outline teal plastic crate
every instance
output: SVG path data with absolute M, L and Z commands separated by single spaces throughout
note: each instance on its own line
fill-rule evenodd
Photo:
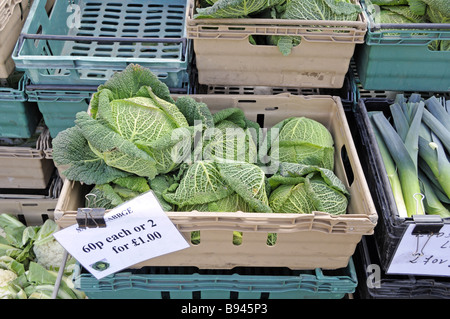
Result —
M 64 90 L 60 89 L 40 89 L 27 86 L 26 91 L 28 97 L 28 101 L 36 102 L 40 112 L 41 112 L 45 123 L 49 130 L 51 138 L 55 138 L 59 132 L 75 125 L 76 112 L 87 111 L 92 94 L 97 90 L 93 88 L 81 90 L 81 87 L 68 87 Z
M 450 91 L 450 51 L 433 51 L 429 49 L 429 43 L 440 40 L 450 41 L 450 24 L 435 24 L 431 23 L 411 24 L 375 24 L 363 0 L 362 6 L 367 16 L 368 26 L 365 43 L 357 46 L 355 52 L 355 60 L 360 81 L 364 90 L 401 91 L 420 91 L 443 92 Z
M 15 138 L 30 138 L 34 133 L 38 124 L 42 117 L 36 104 L 28 101 L 25 92 L 24 85 L 26 80 L 23 76 L 19 81 L 16 88 L 16 85 L 6 86 L 0 86 L 0 111 L 1 115 L 0 120 L 0 137 Z
M 351 258 L 349 264 L 346 268 L 334 270 L 295 270 L 275 268 L 236 268 L 232 270 L 200 270 L 194 267 L 146 267 L 139 269 L 130 269 L 122 271 L 98 280 L 78 264 L 74 276 L 75 287 L 85 292 L 90 299 L 340 299 L 355 291 L 357 284 L 356 270 Z
M 18 69 L 25 71 L 33 84 L 101 85 L 116 71 L 121 71 L 129 64 L 134 63 L 150 68 L 160 79 L 170 87 L 176 88 L 183 87 L 188 79 L 190 53 L 191 49 L 185 35 L 186 0 L 109 0 L 105 1 L 87 0 L 70 1 L 64 0 L 54 0 L 54 6 L 48 5 L 52 0 L 35 0 L 13 53 L 13 58 Z

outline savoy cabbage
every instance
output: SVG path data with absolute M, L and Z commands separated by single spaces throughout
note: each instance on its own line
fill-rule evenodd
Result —
M 197 8 L 197 12 L 194 16 L 194 18 L 239 18 L 246 17 L 250 15 L 283 3 L 286 0 L 219 0 L 213 1 L 209 0 L 207 1 L 210 6 L 203 8 Z
M 267 141 L 262 143 L 262 147 L 269 147 L 268 152 L 271 161 L 279 162 L 296 163 L 307 165 L 313 165 L 325 168 L 330 170 L 334 170 L 334 140 L 330 132 L 324 125 L 317 121 L 306 117 L 291 117 L 277 123 L 268 133 L 266 137 Z M 273 140 L 278 143 L 274 146 L 269 140 Z M 277 139 L 272 135 L 277 134 Z
M 337 20 L 342 21 L 356 21 L 359 15 L 362 10 L 360 6 L 348 0 L 287 0 L 282 6 L 278 6 L 275 15 L 274 13 L 275 18 L 282 19 L 309 20 L 328 20 L 333 21 Z M 297 36 L 269 36 L 269 44 L 277 45 L 280 51 L 284 55 L 289 55 L 293 47 L 297 46 L 301 41 L 301 37 Z
M 290 163 L 280 163 L 280 168 L 278 172 L 268 179 L 272 190 L 269 201 L 272 210 L 279 213 L 310 213 L 314 211 L 319 211 L 326 212 L 337 215 L 345 213 L 347 208 L 349 194 L 345 186 L 337 176 L 330 170 L 315 166 Z
M 173 157 L 174 149 L 183 138 L 183 134 L 179 134 L 179 140 L 173 140 L 172 132 L 190 127 L 187 121 L 170 96 L 169 88 L 164 84 L 148 69 L 135 65 L 130 65 L 123 71 L 116 74 L 103 85 L 99 86 L 98 91 L 93 95 L 90 105 L 90 114 L 85 111 L 76 114 L 75 126 L 59 133 L 53 141 L 53 159 L 57 165 L 63 167 L 63 173 L 68 179 L 82 182 L 88 184 L 106 184 L 118 178 L 134 175 L 151 178 L 161 173 L 166 173 L 176 169 L 181 159 Z
M 268 204 L 268 200 L 266 188 L 266 177 L 263 171 L 256 165 L 250 163 L 229 161 L 224 162 L 218 161 L 196 161 L 187 169 L 180 182 L 174 184 L 163 193 L 163 197 L 166 201 L 175 205 L 179 211 L 189 211 L 194 210 L 201 211 L 236 212 L 234 211 L 255 212 L 272 212 Z

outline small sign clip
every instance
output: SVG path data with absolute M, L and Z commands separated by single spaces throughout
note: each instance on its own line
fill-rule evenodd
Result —
M 106 223 L 104 219 L 105 209 L 103 208 L 96 208 L 86 207 L 84 208 L 78 208 L 77 213 L 76 219 L 79 227 L 82 228 L 87 228 L 106 227 Z M 89 204 L 90 200 L 88 196 L 92 196 L 96 199 L 96 195 L 90 193 L 85 196 L 88 204 L 87 206 L 92 206 Z M 94 203 L 95 205 L 95 200 Z

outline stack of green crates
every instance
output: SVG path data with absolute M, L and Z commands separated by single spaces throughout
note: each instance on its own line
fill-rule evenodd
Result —
M 175 93 L 189 91 L 190 69 L 190 45 L 185 36 L 185 24 L 186 0 L 123 1 L 113 0 L 106 2 L 83 0 L 69 2 L 61 0 L 35 0 L 13 53 L 13 58 L 17 68 L 25 72 L 29 80 L 26 91 L 31 101 L 36 101 L 53 138 L 64 128 L 73 126 L 76 113 L 87 109 L 91 95 L 116 72 L 122 71 L 128 64 L 138 64 L 148 68 Z

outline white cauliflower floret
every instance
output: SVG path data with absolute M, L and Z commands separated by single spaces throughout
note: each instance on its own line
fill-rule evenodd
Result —
M 4 287 L 8 285 L 8 283 L 12 281 L 17 278 L 17 275 L 12 271 L 4 269 L 0 269 L 0 287 Z
M 52 240 L 41 244 L 33 246 L 33 250 L 36 256 L 36 262 L 47 268 L 47 269 L 60 267 L 63 261 L 65 249 L 60 245 L 58 241 Z

